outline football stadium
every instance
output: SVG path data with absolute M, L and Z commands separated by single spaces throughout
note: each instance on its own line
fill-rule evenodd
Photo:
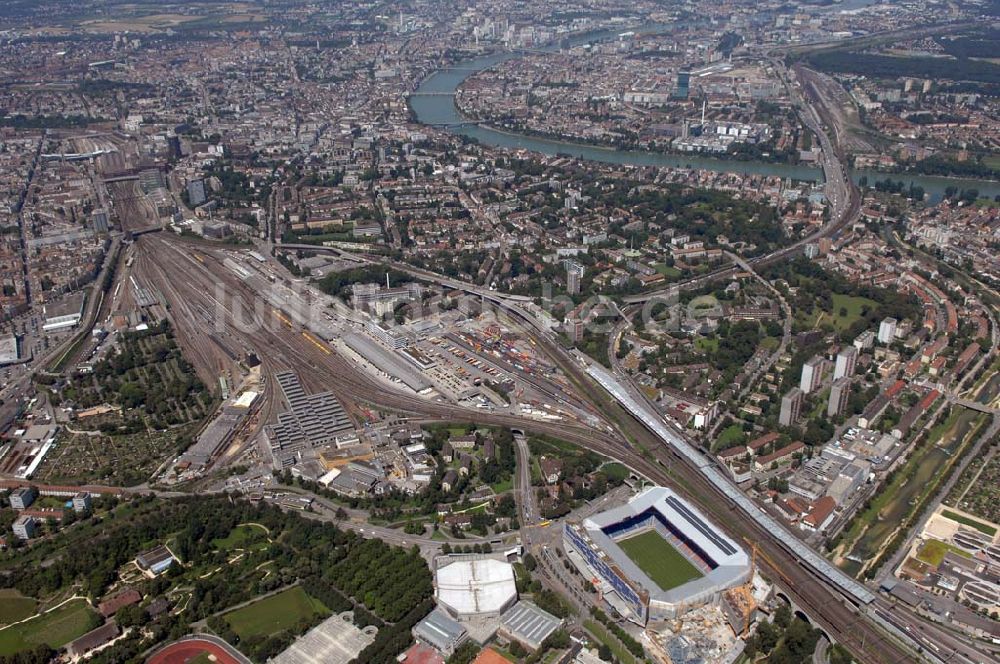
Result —
M 608 510 L 576 523 L 566 522 L 562 539 L 569 557 L 582 573 L 590 577 L 605 601 L 622 616 L 641 625 L 676 618 L 691 608 L 718 601 L 723 591 L 748 581 L 752 573 L 751 561 L 746 553 L 695 509 L 668 488 L 652 486 L 636 496 L 626 505 Z

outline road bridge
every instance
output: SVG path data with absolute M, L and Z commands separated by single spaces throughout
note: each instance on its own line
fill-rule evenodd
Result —
M 1000 415 L 1000 409 L 994 408 L 986 404 L 980 402 L 967 399 L 957 398 L 949 398 L 949 401 L 956 404 L 975 411 L 995 416 Z

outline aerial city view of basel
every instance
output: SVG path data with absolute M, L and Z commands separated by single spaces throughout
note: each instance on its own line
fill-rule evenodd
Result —
M 1000 662 L 1000 0 L 0 0 L 0 664 L 995 664 Z

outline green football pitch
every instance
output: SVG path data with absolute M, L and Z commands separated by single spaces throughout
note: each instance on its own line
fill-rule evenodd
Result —
M 653 529 L 640 534 L 617 542 L 617 544 L 634 563 L 654 582 L 663 590 L 670 590 L 704 575 L 675 548 Z

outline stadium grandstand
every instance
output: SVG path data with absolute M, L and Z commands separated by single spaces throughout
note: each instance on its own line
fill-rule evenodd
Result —
M 690 609 L 719 600 L 724 590 L 747 582 L 753 571 L 748 555 L 696 510 L 666 487 L 651 487 L 636 496 L 626 505 L 606 511 L 579 522 L 567 522 L 564 527 L 564 546 L 574 564 L 591 579 L 606 602 L 622 616 L 640 625 L 676 618 Z

